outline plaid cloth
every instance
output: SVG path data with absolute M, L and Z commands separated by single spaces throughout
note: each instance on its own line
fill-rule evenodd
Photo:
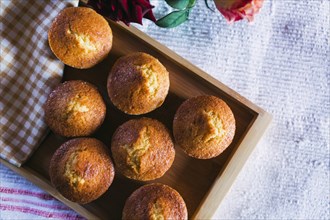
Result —
M 19 1 L 5 0 L 0 0 L 1 29 L 1 69 L 0 73 L 1 83 L 1 91 L 0 101 L 1 117 L 0 121 L 1 129 L 0 149 L 2 158 L 19 167 L 31 154 L 39 144 L 46 132 L 47 127 L 43 120 L 44 113 L 42 107 L 46 100 L 49 93 L 61 80 L 64 65 L 52 54 L 48 45 L 47 36 L 47 32 L 52 21 L 63 8 L 74 5 L 77 5 L 78 1 L 45 1 L 23 0 Z

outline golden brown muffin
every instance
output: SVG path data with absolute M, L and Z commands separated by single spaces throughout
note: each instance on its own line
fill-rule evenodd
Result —
M 90 68 L 103 60 L 108 54 L 112 46 L 112 31 L 107 21 L 103 17 L 93 10 L 89 8 L 79 7 L 70 7 L 61 11 L 52 24 L 48 32 L 48 38 L 50 47 L 54 54 L 64 63 L 72 67 L 83 69 Z
M 95 86 L 87 82 L 76 80 L 67 81 L 59 85 L 52 91 L 47 100 L 44 107 L 45 113 L 45 121 L 53 132 L 63 136 L 69 137 L 86 136 L 92 134 L 103 123 L 106 113 L 106 106 L 100 94 Z
M 138 115 L 150 112 L 162 105 L 168 93 L 170 83 L 169 78 L 169 74 L 163 65 L 155 58 L 145 53 L 137 52 L 120 58 L 116 61 L 110 72 L 107 85 L 109 97 L 114 105 L 123 112 L 133 115 Z
M 175 140 L 178 145 L 190 156 L 201 159 L 209 159 L 217 156 L 225 150 L 229 146 L 233 139 L 235 134 L 235 119 L 231 110 L 224 101 L 214 96 L 197 96 L 199 97 L 194 97 L 187 100 L 179 107 L 175 115 L 173 123 L 173 131 Z
M 117 128 L 112 138 L 111 148 L 112 154 L 117 170 L 127 177 L 132 179 L 144 181 L 151 180 L 161 177 L 171 166 L 175 156 L 175 152 L 172 140 L 165 126 L 157 120 L 146 118 L 139 119 L 133 119 L 126 122 Z
M 122 220 L 129 220 L 133 219 L 138 220 L 166 220 L 164 219 L 173 220 L 181 220 L 188 219 L 188 214 L 185 202 L 181 196 L 177 191 L 170 187 L 162 184 L 157 183 L 155 184 L 151 184 L 145 185 L 134 191 L 131 195 L 126 201 L 123 211 Z
M 109 151 L 101 141 L 93 138 L 75 138 L 77 139 L 72 139 L 66 142 L 56 151 L 51 160 L 50 165 L 49 173 L 51 181 L 54 186 L 63 196 L 72 201 L 82 204 L 88 203 L 96 199 L 106 192 L 113 180 L 115 172 L 114 171 L 114 167 L 111 159 L 109 155 Z

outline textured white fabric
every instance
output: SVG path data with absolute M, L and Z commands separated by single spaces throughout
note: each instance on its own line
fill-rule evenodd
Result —
M 330 165 L 329 132 L 330 102 L 329 89 L 330 77 L 329 28 L 330 0 L 301 1 L 297 0 L 265 0 L 264 6 L 255 18 L 255 22 L 250 25 L 243 21 L 229 26 L 221 15 L 212 12 L 206 8 L 203 1 L 198 1 L 197 6 L 192 10 L 189 21 L 180 27 L 170 30 L 160 29 L 147 22 L 141 29 L 230 87 L 271 113 L 274 119 L 267 134 L 257 147 L 215 215 L 214 219 L 330 219 Z M 159 9 L 157 16 L 166 13 L 168 8 L 160 1 L 154 1 Z
M 0 164 L 0 185 L 1 183 L 0 192 L 0 219 L 24 219 L 28 220 L 37 219 L 83 219 L 81 216 L 62 203 L 57 200 L 47 193 L 36 187 L 30 182 L 6 168 L 4 165 Z
M 223 17 L 217 12 L 212 12 L 206 8 L 203 1 L 199 1 L 191 13 L 189 22 L 174 29 L 160 29 L 150 22 L 144 20 L 144 26 L 139 28 L 230 87 L 271 113 L 274 118 L 270 129 L 251 156 L 228 194 L 213 219 L 330 219 L 330 175 L 329 141 L 330 87 L 329 17 L 330 5 L 328 0 L 301 1 L 297 0 L 266 0 L 260 13 L 256 16 L 254 24 L 250 25 L 243 21 L 229 26 Z M 16 183 L 24 180 L 1 165 L 1 186 L 7 185 L 9 180 L 14 178 L 10 186 L 14 188 L 25 188 L 26 190 L 40 192 L 33 185 Z M 168 9 L 162 0 L 153 0 L 152 4 L 157 5 L 156 16 L 164 15 Z M 7 219 L 18 217 L 21 213 L 0 210 L 0 218 Z M 48 211 L 57 213 L 66 212 L 59 209 L 48 209 Z M 33 218 L 46 218 L 36 214 Z M 45 199 L 42 204 L 50 204 Z

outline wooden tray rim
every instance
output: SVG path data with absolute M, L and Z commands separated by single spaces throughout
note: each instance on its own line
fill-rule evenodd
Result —
M 136 36 L 159 51 L 160 53 L 188 69 L 193 73 L 196 74 L 215 86 L 219 88 L 225 93 L 240 103 L 244 105 L 256 115 L 254 121 L 236 151 L 231 156 L 227 164 L 217 177 L 214 182 L 209 191 L 206 195 L 193 215 L 191 219 L 211 219 L 241 170 L 250 155 L 263 135 L 272 120 L 272 116 L 264 110 L 239 94 L 211 76 L 199 68 L 195 66 L 165 46 L 136 28 L 132 26 L 128 27 L 120 23 L 109 21 L 111 25 L 117 25 L 121 28 L 126 30 L 127 32 Z M 25 178 L 68 206 L 81 215 L 88 219 L 100 219 L 100 218 L 79 204 L 71 202 L 65 198 L 53 188 L 49 180 L 48 180 L 32 169 L 23 165 L 22 167 L 17 167 L 0 158 L 0 162 L 4 164 L 4 165 Z

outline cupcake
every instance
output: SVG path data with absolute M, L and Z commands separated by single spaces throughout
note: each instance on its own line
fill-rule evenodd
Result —
M 140 220 L 148 219 L 155 220 L 162 219 L 181 220 L 188 219 L 188 214 L 186 206 L 184 201 L 180 194 L 177 191 L 166 185 L 155 183 L 157 184 L 151 184 L 145 185 L 139 188 L 131 194 L 129 198 L 127 199 L 123 210 L 122 217 L 123 220 L 129 220 L 133 219 Z
M 95 86 L 87 82 L 76 80 L 71 81 L 67 81 L 59 85 L 52 91 L 47 100 L 44 107 L 45 113 L 45 120 L 47 124 L 53 132 L 62 136 L 68 137 L 87 136 L 93 133 L 103 123 L 106 113 L 106 106 L 100 94 Z
M 120 110 L 128 114 L 134 115 L 138 115 L 150 112 L 162 105 L 168 93 L 170 83 L 169 80 L 169 74 L 163 65 L 155 58 L 145 53 L 137 52 L 125 56 L 118 59 L 113 66 L 109 75 L 107 85 L 109 97 L 114 105 Z
M 143 181 L 153 180 L 162 176 L 172 165 L 175 155 L 174 147 L 170 135 L 164 125 L 157 120 L 146 118 L 142 118 L 140 119 L 133 119 L 126 122 L 117 128 L 112 138 L 111 149 L 116 169 L 125 176 L 132 179 Z
M 51 160 L 49 172 L 50 178 L 53 185 L 64 197 L 71 201 L 83 204 L 88 203 L 95 200 L 107 191 L 113 180 L 115 172 L 113 164 L 109 155 L 109 151 L 103 143 L 96 139 L 92 138 L 75 138 L 77 139 L 72 139 L 66 142 L 56 151 Z
M 200 159 L 209 159 L 217 156 L 225 150 L 231 143 L 234 137 L 235 131 L 235 119 L 231 110 L 224 101 L 214 96 L 197 96 L 199 97 L 194 97 L 187 100 L 179 107 L 175 115 L 173 123 L 173 132 L 176 143 L 190 156 Z
M 108 54 L 112 46 L 112 38 L 113 38 L 111 29 L 107 21 L 100 15 L 92 9 L 83 7 L 70 7 L 61 11 L 52 23 L 48 33 L 48 40 L 51 49 L 58 59 L 59 59 L 64 63 L 69 66 L 81 69 L 90 68 L 103 60 Z

